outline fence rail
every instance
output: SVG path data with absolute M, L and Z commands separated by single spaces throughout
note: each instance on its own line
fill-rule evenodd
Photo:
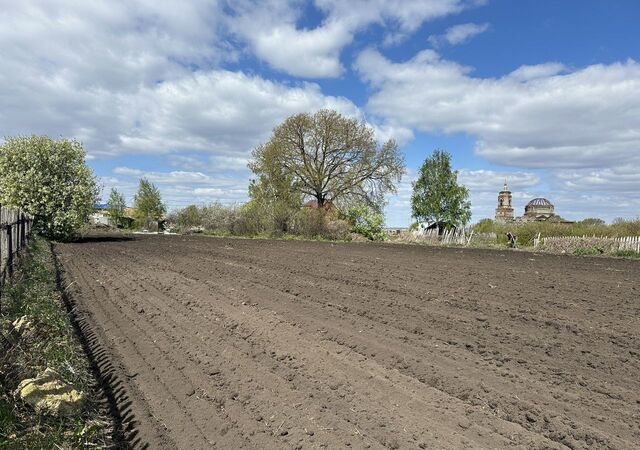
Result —
M 33 223 L 33 217 L 19 210 L 10 209 L 0 205 L 0 294 L 7 279 L 12 276 L 17 256 L 20 251 L 26 244 L 30 235 Z

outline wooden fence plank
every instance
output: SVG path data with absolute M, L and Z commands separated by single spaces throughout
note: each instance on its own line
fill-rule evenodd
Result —
M 2 289 L 8 278 L 12 276 L 14 269 L 16 259 L 19 255 L 19 253 L 27 244 L 32 228 L 33 220 L 32 216 L 23 212 L 7 208 L 0 204 L 0 309 L 2 306 Z

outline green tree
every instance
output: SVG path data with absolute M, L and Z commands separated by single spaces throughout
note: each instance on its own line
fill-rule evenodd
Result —
M 116 189 L 112 187 L 110 194 L 107 204 L 107 209 L 109 216 L 111 224 L 116 227 L 124 227 L 123 217 L 124 219 L 124 211 L 126 207 L 124 196 Z
M 352 204 L 356 202 L 365 203 L 378 210 L 382 208 L 385 192 L 396 192 L 396 185 L 404 172 L 404 162 L 395 142 L 390 140 L 380 146 L 375 142 L 373 129 L 364 122 L 345 117 L 333 110 L 321 110 L 314 114 L 303 113 L 291 116 L 275 129 L 269 141 L 255 149 L 250 167 L 256 175 L 270 177 L 276 172 L 280 178 L 275 184 L 282 182 L 297 193 L 315 198 L 319 207 L 323 207 L 327 202 Z
M 457 181 L 458 171 L 452 171 L 450 154 L 441 150 L 436 150 L 422 165 L 417 181 L 413 183 L 412 208 L 412 216 L 419 221 L 435 222 L 441 230 L 465 225 L 471 218 L 470 205 L 468 199 L 469 193 L 466 187 L 459 185 Z
M 86 165 L 84 149 L 78 141 L 64 139 L 54 140 L 46 136 L 33 136 L 9 137 L 0 147 L 0 204 L 22 209 L 35 217 L 34 229 L 49 238 L 57 240 L 71 240 L 87 221 L 92 211 L 99 192 L 98 185 L 91 169 Z
M 353 226 L 352 231 L 374 241 L 382 241 L 387 239 L 387 234 L 384 229 L 384 216 L 380 213 L 374 210 L 365 204 L 361 204 L 350 208 L 347 214 L 347 217 Z
M 275 232 L 287 232 L 291 226 L 291 222 L 302 205 L 302 195 L 293 175 L 289 174 L 277 161 L 279 154 L 278 147 L 272 143 L 268 143 L 257 148 L 254 152 L 254 160 L 248 165 L 257 177 L 250 182 L 249 193 L 253 208 L 258 211 L 270 224 Z
M 162 202 L 160 193 L 157 187 L 150 182 L 145 177 L 140 180 L 138 191 L 134 198 L 135 217 L 140 227 L 150 228 L 152 224 L 159 225 L 160 220 L 162 219 L 166 211 L 166 207 Z

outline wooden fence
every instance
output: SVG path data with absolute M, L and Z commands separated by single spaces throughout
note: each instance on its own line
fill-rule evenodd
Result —
M 418 241 L 427 242 L 434 244 L 449 245 L 453 244 L 460 245 L 469 245 L 473 235 L 473 231 L 469 232 L 462 228 L 446 230 L 441 233 L 437 228 L 430 228 L 432 229 L 419 230 L 412 232 L 413 237 Z
M 6 208 L 0 205 L 0 294 L 7 279 L 12 276 L 18 252 L 26 245 L 31 232 L 33 221 L 33 217 L 21 211 Z
M 620 237 L 615 239 L 618 251 L 632 251 L 640 253 L 640 236 L 630 236 L 628 237 Z

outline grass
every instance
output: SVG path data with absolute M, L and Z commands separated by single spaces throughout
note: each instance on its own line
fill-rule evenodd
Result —
M 579 247 L 574 250 L 574 255 L 582 256 L 586 256 L 601 255 L 604 253 L 602 249 L 597 248 L 593 247 Z
M 621 250 L 617 251 L 612 254 L 613 256 L 629 258 L 635 258 L 640 259 L 640 252 L 636 252 L 632 250 Z
M 110 442 L 111 425 L 103 406 L 90 400 L 100 397 L 98 387 L 80 343 L 76 337 L 64 307 L 57 281 L 53 254 L 49 242 L 37 237 L 31 240 L 13 280 L 3 288 L 0 319 L 5 330 L 9 322 L 26 315 L 34 325 L 33 331 L 24 335 L 11 347 L 0 356 L 0 449 L 106 448 Z M 13 395 L 21 380 L 35 376 L 48 367 L 55 369 L 67 381 L 86 393 L 89 400 L 84 410 L 78 417 L 62 419 L 37 414 Z

